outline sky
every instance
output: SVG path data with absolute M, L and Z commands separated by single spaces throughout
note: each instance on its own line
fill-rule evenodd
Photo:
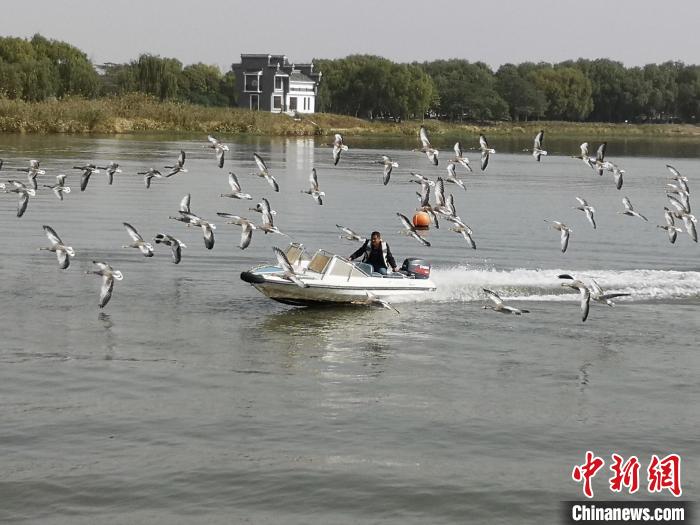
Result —
M 183 0 L 31 0 L 27 1 L 3 0 L 0 21 L 0 36 L 30 37 L 35 33 L 72 44 L 85 52 L 94 64 L 130 62 L 144 52 L 178 59 L 185 65 L 200 62 L 218 65 L 224 72 L 245 53 L 285 54 L 290 62 L 308 62 L 315 58 L 340 58 L 352 54 L 374 54 L 399 62 L 425 61 L 454 58 L 485 62 L 495 69 L 504 63 L 553 62 L 581 58 L 610 58 L 631 66 L 675 60 L 700 65 L 700 0 L 540 0 L 535 1 L 507 0 L 403 0 L 349 0 L 343 3 L 326 0 L 279 0 L 198 2 Z

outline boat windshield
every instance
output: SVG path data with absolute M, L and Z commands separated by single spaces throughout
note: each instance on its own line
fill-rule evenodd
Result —
M 308 266 L 308 270 L 321 274 L 323 274 L 328 264 L 332 257 L 332 255 L 324 250 L 318 250 L 311 260 Z
M 287 258 L 292 266 L 300 265 L 304 258 L 305 252 L 303 245 L 299 243 L 290 243 L 285 252 Z

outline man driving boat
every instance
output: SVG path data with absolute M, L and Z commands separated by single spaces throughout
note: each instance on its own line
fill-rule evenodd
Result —
M 371 235 L 370 239 L 366 241 L 359 249 L 349 256 L 350 261 L 363 256 L 362 262 L 372 265 L 373 271 L 387 276 L 389 266 L 395 273 L 397 270 L 396 263 L 388 244 L 382 238 L 380 232 L 374 231 Z

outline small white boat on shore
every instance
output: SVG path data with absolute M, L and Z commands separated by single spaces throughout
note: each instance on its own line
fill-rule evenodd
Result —
M 320 249 L 311 257 L 304 251 L 303 244 L 291 243 L 284 253 L 294 273 L 293 280 L 289 278 L 288 273 L 281 265 L 260 265 L 241 273 L 241 279 L 249 283 L 266 296 L 281 303 L 297 306 L 308 306 L 322 304 L 365 304 L 407 297 L 417 297 L 437 291 L 436 285 L 430 278 L 430 265 L 422 259 L 405 259 L 401 271 L 385 275 L 373 272 L 370 264 L 353 262 L 344 257 Z

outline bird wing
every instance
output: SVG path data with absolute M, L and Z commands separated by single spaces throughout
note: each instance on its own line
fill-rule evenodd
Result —
M 585 199 L 582 198 L 577 196 L 577 197 L 574 198 L 579 202 L 580 205 L 585 207 L 586 206 L 588 205 Z
M 403 225 L 407 230 L 414 231 L 414 227 L 407 217 L 401 213 L 397 212 L 397 215 Z
M 566 228 L 562 228 L 561 231 L 561 249 L 562 253 L 566 252 L 568 245 L 570 234 L 570 230 Z
M 108 303 L 111 298 L 113 290 L 114 284 L 114 278 L 110 275 L 103 275 L 99 298 L 99 307 L 102 308 Z
M 278 262 L 281 268 L 286 272 L 293 274 L 295 273 L 292 266 L 287 257 L 285 253 L 280 249 L 276 247 L 272 248 L 276 256 Z
M 205 247 L 210 250 L 213 248 L 215 242 L 214 233 L 214 226 L 205 221 L 200 224 L 202 228 L 203 232 Z
M 233 192 L 239 192 L 241 191 L 241 187 L 238 180 L 236 175 L 232 172 L 229 172 L 228 181 L 231 188 Z
M 253 156 L 256 163 L 261 173 L 265 173 L 267 170 L 266 164 L 265 163 L 260 156 L 256 153 L 254 153 Z
M 429 206 L 430 188 L 429 184 L 424 180 L 421 184 L 420 202 L 420 206 L 423 207 Z
M 426 149 L 431 147 L 427 134 L 425 127 L 421 126 L 420 128 L 419 135 L 422 145 Z
M 312 191 L 319 191 L 319 186 L 316 169 L 312 168 L 309 178 L 310 186 Z
M 490 155 L 488 151 L 489 150 L 483 149 L 481 155 L 481 170 L 484 171 L 488 165 Z
M 223 168 L 224 163 L 225 159 L 225 150 L 221 148 L 217 148 L 216 151 L 216 156 L 219 168 Z
M 47 225 L 44 225 L 43 228 L 49 240 L 52 244 L 63 244 L 62 241 L 58 235 L 53 228 Z
M 58 249 L 60 250 L 56 250 L 56 253 L 60 269 L 66 269 L 69 267 L 70 263 L 70 259 L 66 251 L 62 249 Z
M 535 137 L 534 142 L 534 149 L 536 150 L 541 149 L 544 136 L 544 132 L 545 131 L 541 130 L 540 131 Z
M 607 142 L 605 142 L 601 144 L 597 150 L 596 155 L 596 161 L 599 162 L 603 162 L 604 160 L 607 146 Z
M 216 147 L 219 143 L 219 141 L 214 137 L 210 135 L 206 138 L 208 138 L 208 140 L 211 144 L 210 148 L 211 147 Z
M 186 154 L 184 150 L 180 150 L 180 153 L 177 160 L 177 166 L 178 164 L 181 168 L 184 164 L 186 159 Z
M 452 178 L 456 178 L 455 164 L 453 162 L 449 162 L 446 168 L 448 172 L 448 175 Z
M 188 194 L 184 196 L 180 203 L 179 211 L 184 212 L 190 212 L 190 208 L 191 194 L 188 193 Z
M 271 175 L 267 173 L 265 173 L 264 177 L 275 192 L 279 192 L 279 186 L 275 178 Z
M 581 155 L 581 156 L 585 161 L 587 158 L 589 153 L 588 152 L 588 144 L 589 143 L 585 142 L 580 145 Z
M 670 165 L 666 165 L 667 169 L 676 177 L 681 179 L 681 175 L 679 171 L 674 167 Z
M 239 244 L 240 249 L 244 249 L 248 247 L 250 243 L 252 238 L 253 228 L 250 223 L 244 223 L 242 226 L 241 237 L 240 246 Z
M 423 245 L 428 247 L 431 246 L 430 242 L 425 239 L 421 236 L 414 230 L 412 230 L 408 233 L 417 240 Z
M 582 321 L 585 322 L 587 318 L 589 313 L 590 303 L 590 292 L 586 286 L 579 288 L 581 296 Z
M 457 158 L 461 158 L 463 153 L 462 150 L 460 142 L 456 142 L 453 148 L 456 156 Z
M 383 172 L 383 184 L 386 185 L 388 184 L 392 172 L 393 166 L 390 160 L 387 162 L 385 161 Z
M 622 202 L 624 206 L 627 211 L 633 211 L 633 209 L 632 205 L 630 201 L 627 197 L 623 197 Z
M 436 206 L 439 207 L 445 207 L 445 199 L 444 180 L 440 177 L 438 177 L 435 186 L 435 190 L 434 190 Z
M 488 289 L 482 289 L 493 302 L 497 305 L 504 305 L 503 301 L 497 293 Z
M 137 242 L 139 241 L 143 241 L 143 238 L 137 231 L 133 226 L 128 223 L 124 222 L 123 224 L 130 237 L 135 241 Z
M 17 217 L 22 217 L 26 210 L 29 202 L 29 197 L 28 193 L 24 192 L 19 194 L 18 206 L 17 211 Z

